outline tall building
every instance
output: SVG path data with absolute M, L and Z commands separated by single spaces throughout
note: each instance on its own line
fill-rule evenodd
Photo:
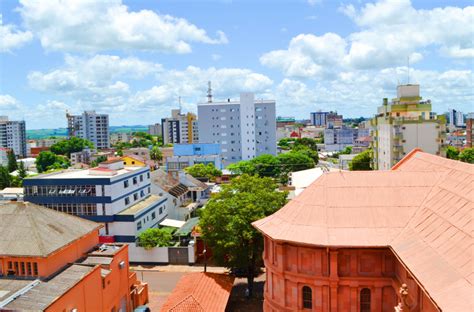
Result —
M 444 138 L 446 134 L 445 116 L 438 116 L 431 112 L 431 100 L 422 101 L 419 85 L 410 85 L 399 85 L 397 88 L 397 97 L 389 103 L 385 98 L 382 106 L 378 108 L 378 113 L 371 121 L 374 131 L 373 130 L 374 169 L 384 170 L 388 170 L 399 161 L 410 151 L 415 148 L 420 148 L 425 152 L 437 155 L 443 155 Z
M 16 156 L 22 158 L 27 157 L 26 132 L 25 125 L 25 121 L 10 121 L 7 116 L 0 116 L 0 147 L 9 148 L 13 151 Z
M 212 102 L 212 96 L 208 102 L 198 104 L 199 143 L 215 143 L 221 145 L 221 151 L 224 166 L 237 161 L 251 159 L 262 154 L 269 154 L 276 155 L 276 124 L 275 101 L 271 100 L 255 100 L 254 93 L 240 93 L 240 101 L 234 101 Z
M 359 129 L 355 128 L 350 128 L 342 127 L 340 128 L 328 128 L 324 129 L 324 141 L 325 151 L 329 152 L 338 151 L 342 151 L 346 147 L 354 145 L 356 140 L 359 136 Z M 366 133 L 368 136 L 368 129 Z M 360 130 L 363 132 L 363 129 Z
M 94 143 L 95 147 L 98 149 L 105 149 L 110 148 L 109 133 L 109 116 L 106 114 L 98 114 L 94 111 L 86 111 L 81 115 L 70 115 L 68 112 L 66 115 L 68 123 L 68 137 L 77 137 L 81 138 L 86 139 Z
M 327 120 L 327 116 L 329 113 L 330 112 L 325 112 L 320 111 L 316 112 L 311 112 L 310 115 L 310 121 L 313 126 L 322 127 L 326 127 Z
M 472 219 L 474 211 L 472 191 L 468 184 L 474 177 L 474 165 L 448 159 L 415 150 L 410 153 L 390 171 L 342 171 L 325 173 L 282 208 L 272 215 L 252 223 L 264 236 L 264 248 L 263 257 L 266 273 L 263 310 L 268 312 L 285 311 L 333 311 L 388 312 L 415 311 L 419 312 L 450 311 L 471 311 L 474 303 L 472 277 L 473 252 Z
M 0 245 L 0 311 L 82 311 L 86 312 L 105 311 L 132 311 L 137 307 L 148 302 L 148 285 L 139 281 L 135 273 L 129 270 L 128 244 L 99 244 L 99 234 L 100 224 L 41 207 L 30 203 L 20 202 L 0 203 L 0 228 L 3 234 Z
M 82 217 L 89 220 L 100 222 L 105 225 L 100 234 L 103 240 L 109 242 L 135 242 L 137 237 L 142 231 L 155 226 L 167 216 L 165 205 L 166 198 L 151 194 L 151 185 L 150 168 L 142 166 L 124 166 L 122 159 L 113 159 L 100 163 L 98 167 L 85 170 L 70 170 L 40 175 L 23 180 L 24 200 L 55 210 Z
M 171 112 L 171 118 L 163 118 L 162 120 L 161 131 L 163 139 L 163 144 L 185 144 L 189 143 L 198 142 L 198 130 L 196 116 L 195 114 L 188 112 L 187 114 L 181 113 L 181 109 L 173 109 Z
M 474 113 L 470 113 L 467 115 L 466 122 L 466 147 L 472 147 L 472 144 L 474 140 Z
M 156 123 L 152 125 L 149 125 L 148 128 L 148 134 L 155 136 L 161 136 L 162 134 L 162 128 L 160 123 Z
M 464 114 L 460 111 L 458 111 L 454 109 L 450 109 L 448 113 L 449 114 L 448 123 L 451 128 L 462 127 L 466 126 L 465 125 Z

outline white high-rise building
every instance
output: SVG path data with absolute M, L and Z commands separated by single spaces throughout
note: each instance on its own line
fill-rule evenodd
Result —
M 457 127 L 461 127 L 465 126 L 464 114 L 460 111 L 458 111 L 454 109 L 450 109 L 449 112 L 449 126 L 453 128 Z
M 10 121 L 7 116 L 0 116 L 0 147 L 9 148 L 13 151 L 16 156 L 22 158 L 27 157 L 26 136 L 25 121 Z
M 86 111 L 81 115 L 74 115 L 66 114 L 68 123 L 68 137 L 77 137 L 81 138 L 86 139 L 94 143 L 95 147 L 98 149 L 103 149 L 110 148 L 109 133 L 109 118 L 108 114 L 98 114 L 94 111 Z
M 212 96 L 208 96 L 209 98 L 208 102 L 198 104 L 198 117 L 199 143 L 216 143 L 221 145 L 221 151 L 224 166 L 237 161 L 251 159 L 262 154 L 269 154 L 276 155 L 276 122 L 275 101 L 271 100 L 255 100 L 254 93 L 240 93 L 240 101 L 234 101 L 212 102 Z

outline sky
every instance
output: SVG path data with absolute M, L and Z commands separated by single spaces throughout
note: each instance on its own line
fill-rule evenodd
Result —
M 432 100 L 434 112 L 442 113 L 453 107 L 466 113 L 474 111 L 474 8 L 471 1 L 437 0 L 386 0 L 356 1 L 334 0 L 235 0 L 212 1 L 152 0 L 69 0 L 0 0 L 0 115 L 8 115 L 12 120 L 25 119 L 27 129 L 66 127 L 65 111 L 76 114 L 88 109 L 110 114 L 110 125 L 143 125 L 155 123 L 170 115 L 170 109 L 178 107 L 179 97 L 183 111 L 197 112 L 197 103 L 205 101 L 208 80 L 212 82 L 214 100 L 237 99 L 240 92 L 255 92 L 257 98 L 276 99 L 277 115 L 308 119 L 310 111 L 335 110 L 347 117 L 372 116 L 384 98 L 395 98 L 397 84 L 420 83 L 421 97 Z

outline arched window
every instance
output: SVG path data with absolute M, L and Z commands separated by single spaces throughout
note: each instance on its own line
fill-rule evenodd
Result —
M 371 293 L 370 289 L 366 288 L 363 288 L 360 293 L 360 312 L 370 312 L 371 310 Z
M 308 286 L 303 286 L 302 290 L 303 308 L 306 309 L 312 309 L 312 289 Z

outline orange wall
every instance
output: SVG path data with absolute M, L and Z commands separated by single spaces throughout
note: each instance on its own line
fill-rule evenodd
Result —
M 264 311 L 309 311 L 303 310 L 302 289 L 304 285 L 312 288 L 312 297 L 313 311 L 329 311 L 333 312 L 342 311 L 358 312 L 360 304 L 360 292 L 364 287 L 371 290 L 371 311 L 380 312 L 393 312 L 399 300 L 397 296 L 399 287 L 403 283 L 407 283 L 409 292 L 409 300 L 411 307 L 411 312 L 427 312 L 438 311 L 388 248 L 343 249 L 310 247 L 279 243 L 265 237 L 264 259 L 266 272 Z

